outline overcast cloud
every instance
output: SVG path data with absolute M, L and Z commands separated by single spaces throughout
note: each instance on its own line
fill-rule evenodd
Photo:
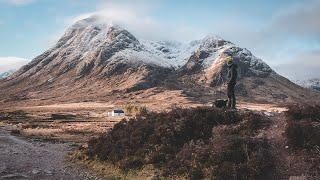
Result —
M 152 1 L 152 3 L 148 3 L 142 0 L 140 1 L 120 1 L 110 0 L 102 3 L 98 6 L 97 11 L 78 15 L 76 16 L 67 18 L 65 22 L 70 26 L 77 21 L 91 16 L 96 14 L 102 16 L 105 22 L 112 24 L 116 24 L 128 30 L 136 36 L 142 38 L 152 40 L 167 40 L 186 41 L 190 41 L 204 36 L 204 33 L 201 33 L 199 29 L 192 28 L 191 26 L 180 24 L 174 24 L 164 23 L 159 21 L 153 17 L 149 15 L 152 10 L 156 8 L 157 4 L 161 1 Z
M 23 58 L 13 57 L 0 57 L 0 72 L 5 72 L 11 70 L 16 70 L 18 69 L 29 62 L 29 60 Z

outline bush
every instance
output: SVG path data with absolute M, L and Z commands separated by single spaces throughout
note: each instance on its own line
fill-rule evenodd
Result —
M 139 115 L 143 116 L 146 115 L 148 111 L 146 107 L 144 106 L 142 106 L 142 107 L 131 104 L 126 104 L 124 107 L 125 114 L 129 116 L 141 116 Z
M 310 106 L 312 105 L 291 105 L 286 113 L 286 115 L 290 121 L 296 121 L 305 120 L 317 122 L 320 122 L 320 106 L 318 105 Z
M 295 105 L 297 106 L 291 106 L 287 112 L 286 113 L 287 119 L 286 137 L 287 135 L 288 143 L 291 145 L 295 148 L 302 148 L 311 149 L 316 146 L 320 147 L 320 106 L 317 105 L 313 106 L 299 105 Z
M 320 128 L 319 123 L 312 123 L 308 121 L 302 121 L 298 122 L 289 122 L 286 130 L 286 134 L 288 139 L 288 143 L 294 146 L 294 147 L 311 149 L 315 146 L 320 146 Z
M 4 112 L 0 112 L 0 120 L 11 120 L 24 119 L 28 117 L 28 113 L 24 112 L 26 111 L 21 110 L 17 110 L 17 111 Z
M 265 119 L 259 115 L 251 113 L 240 113 L 212 108 L 202 108 L 186 109 L 176 108 L 169 112 L 157 113 L 148 112 L 143 118 L 139 116 L 136 119 L 124 120 L 114 126 L 111 131 L 96 139 L 89 140 L 88 151 L 89 157 L 99 159 L 116 165 L 125 171 L 132 169 L 138 169 L 146 165 L 151 164 L 163 170 L 163 176 L 187 175 L 191 179 L 213 178 L 222 179 L 226 178 L 230 176 L 239 178 L 248 177 L 255 179 L 261 177 L 270 172 L 273 166 L 273 162 L 269 151 L 269 147 L 267 141 L 254 139 L 254 135 L 263 125 Z

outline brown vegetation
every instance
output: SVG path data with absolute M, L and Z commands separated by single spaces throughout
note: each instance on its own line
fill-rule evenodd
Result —
M 285 132 L 289 146 L 290 146 L 294 155 L 304 160 L 308 165 L 306 174 L 311 174 L 309 175 L 316 179 L 320 174 L 320 106 L 318 105 L 311 106 L 311 105 L 305 106 L 307 105 L 298 105 L 296 106 L 291 106 L 286 113 L 287 117 L 287 123 L 286 132 Z
M 288 120 L 288 125 L 286 130 L 286 134 L 288 139 L 288 142 L 295 147 L 302 148 L 306 148 L 310 149 L 315 148 L 319 148 L 320 146 L 320 106 L 291 106 L 287 112 L 286 113 Z
M 3 120 L 16 120 L 23 119 L 27 117 L 28 113 L 25 113 L 27 112 L 20 110 L 18 110 L 16 111 L 0 112 L 0 121 Z
M 111 131 L 96 139 L 92 139 L 89 143 L 87 153 L 91 159 L 97 158 L 102 161 L 114 164 L 124 171 L 127 172 L 133 169 L 139 169 L 151 164 L 162 171 L 162 176 L 186 176 L 191 179 L 211 178 L 226 179 L 230 178 L 243 179 L 268 179 L 274 175 L 274 163 L 270 151 L 270 147 L 268 141 L 262 138 L 255 138 L 256 132 L 268 122 L 265 118 L 259 115 L 249 112 L 240 113 L 232 111 L 226 111 L 210 108 L 181 109 L 177 108 L 167 113 L 149 113 L 144 117 L 138 117 L 129 121 L 124 120 L 117 124 Z
M 147 106 L 140 106 L 129 103 L 125 105 L 124 108 L 125 114 L 128 116 L 133 116 L 146 115 L 148 111 L 146 107 Z

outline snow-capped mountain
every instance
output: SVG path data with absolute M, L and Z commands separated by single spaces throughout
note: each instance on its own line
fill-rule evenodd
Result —
M 301 85 L 303 87 L 315 90 L 320 91 L 320 79 L 318 78 L 314 78 L 312 79 L 311 79 L 303 81 L 297 81 L 297 84 Z
M 116 92 L 125 93 L 156 87 L 180 89 L 188 89 L 194 93 L 197 89 L 205 88 L 214 89 L 218 84 L 219 79 L 226 79 L 226 67 L 224 59 L 225 54 L 232 56 L 238 65 L 240 78 L 243 83 L 238 83 L 242 93 L 241 95 L 254 98 L 258 96 L 262 99 L 271 98 L 289 99 L 288 89 L 296 88 L 295 84 L 277 74 L 265 63 L 260 59 L 256 57 L 249 51 L 219 37 L 211 35 L 188 43 L 169 41 L 153 41 L 137 38 L 127 30 L 121 27 L 103 22 L 100 17 L 94 16 L 79 21 L 67 29 L 65 33 L 54 46 L 17 71 L 3 84 L 1 89 L 14 89 L 13 93 L 37 92 L 46 93 L 46 96 L 53 96 L 65 99 L 71 97 L 75 98 L 84 97 L 99 98 Z M 32 93 L 34 96 L 39 93 Z
M 29 76 L 35 74 L 42 74 L 37 70 L 46 71 L 53 67 L 60 66 L 58 70 L 59 74 L 63 74 L 72 68 L 77 68 L 77 76 L 91 72 L 96 68 L 101 68 L 100 73 L 110 70 L 106 65 L 111 63 L 145 65 L 177 69 L 183 66 L 188 62 L 192 61 L 189 57 L 198 55 L 206 66 L 210 66 L 223 52 L 231 52 L 244 63 L 254 72 L 258 72 L 262 70 L 265 72 L 270 72 L 271 68 L 257 58 L 252 55 L 248 50 L 239 48 L 233 44 L 218 37 L 212 36 L 208 36 L 203 39 L 193 41 L 189 43 L 170 42 L 166 41 L 155 42 L 146 40 L 139 40 L 126 30 L 120 27 L 100 22 L 98 17 L 93 17 L 79 21 L 66 31 L 64 35 L 54 47 L 35 59 L 29 64 L 20 70 L 17 75 Z

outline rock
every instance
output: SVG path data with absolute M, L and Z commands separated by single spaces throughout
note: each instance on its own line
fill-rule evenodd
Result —
M 11 179 L 15 178 L 20 179 L 26 179 L 29 177 L 26 175 L 18 173 L 13 173 L 15 174 L 10 174 L 2 176 L 1 177 L 0 179 Z
M 32 172 L 32 174 L 39 174 L 40 172 L 41 171 L 37 169 L 33 169 Z
M 53 174 L 53 172 L 49 170 L 44 170 L 44 171 L 47 175 L 52 176 Z
M 152 176 L 150 180 L 158 180 L 162 179 L 158 176 L 160 175 L 154 175 L 153 178 Z
M 306 180 L 308 179 L 304 176 L 290 176 L 289 180 Z
M 264 116 L 265 115 L 269 117 L 272 117 L 274 115 L 272 113 L 268 112 L 264 112 Z

